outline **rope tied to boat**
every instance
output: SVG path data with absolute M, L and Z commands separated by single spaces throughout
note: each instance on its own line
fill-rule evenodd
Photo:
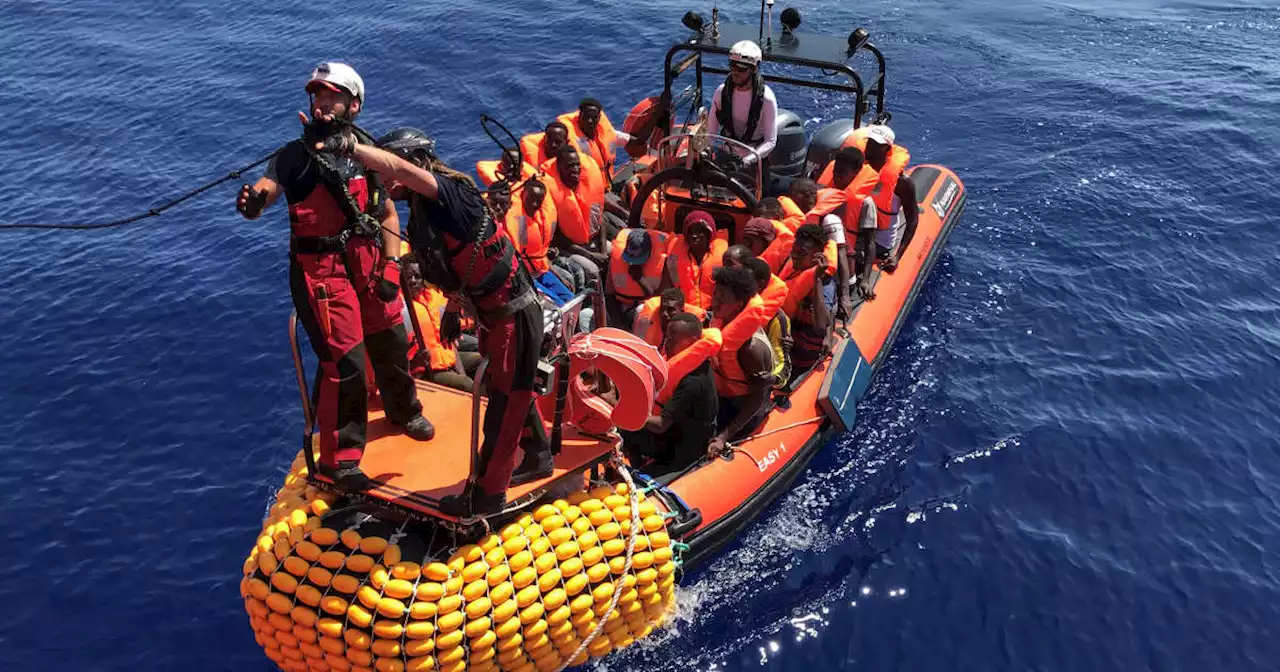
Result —
M 625 554 L 624 570 L 620 576 L 624 577 L 631 571 L 635 546 L 638 533 L 642 526 L 639 515 L 639 491 L 623 460 L 620 441 L 614 443 L 612 464 L 622 476 L 628 487 L 630 518 L 629 534 Z M 573 660 L 577 659 L 604 630 L 610 618 L 615 612 L 623 591 L 615 588 L 608 607 L 589 636 L 584 639 L 571 655 L 566 657 L 560 666 L 554 672 L 562 672 L 571 666 Z

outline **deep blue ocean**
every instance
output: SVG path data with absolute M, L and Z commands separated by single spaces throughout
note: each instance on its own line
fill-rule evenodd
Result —
M 889 61 L 889 103 L 898 137 L 917 161 L 950 165 L 968 185 L 969 207 L 863 405 L 856 430 L 822 451 L 796 485 L 717 558 L 684 578 L 680 618 L 657 640 L 607 661 L 607 670 L 1275 670 L 1280 663 L 1280 292 L 1276 217 L 1280 209 L 1280 7 L 1271 3 L 1122 0 L 848 2 L 801 3 L 806 30 L 841 35 L 865 25 Z M 282 207 L 251 223 L 234 213 L 235 181 L 146 224 L 100 232 L 0 232 L 0 670 L 267 670 L 237 593 L 241 562 L 254 540 L 268 499 L 298 447 L 302 422 L 287 343 L 286 220 Z M 363 124 L 377 132 L 408 123 L 437 135 L 441 154 L 461 168 L 497 154 L 476 120 L 486 112 L 527 133 L 592 94 L 619 120 L 636 100 L 661 89 L 661 61 L 690 5 L 673 2 L 396 2 L 5 0 L 0 21 L 0 81 L 7 121 L 0 145 L 0 221 L 96 221 L 128 216 L 257 158 L 297 134 L 305 78 L 317 61 L 340 58 L 357 66 L 369 89 Z M 779 99 L 815 127 L 851 109 L 839 95 L 778 88 Z M 754 23 L 759 5 L 725 2 L 723 18 Z

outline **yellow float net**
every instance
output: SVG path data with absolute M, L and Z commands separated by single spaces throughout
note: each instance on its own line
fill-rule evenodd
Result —
M 340 530 L 330 526 L 351 518 L 328 514 L 337 497 L 306 485 L 302 455 L 298 455 L 267 517 L 260 537 L 245 563 L 241 591 L 257 641 L 273 661 L 286 670 L 403 671 L 559 670 L 604 656 L 650 634 L 674 608 L 675 561 L 664 518 L 644 495 L 626 483 L 581 492 L 539 508 L 474 544 L 432 557 L 406 560 L 398 543 L 405 535 L 363 536 L 360 522 Z

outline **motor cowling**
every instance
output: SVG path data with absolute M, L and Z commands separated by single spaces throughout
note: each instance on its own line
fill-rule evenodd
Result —
M 838 150 L 842 148 L 845 142 L 854 129 L 856 122 L 852 119 L 839 119 L 825 125 L 815 132 L 810 142 L 802 174 L 815 179 L 822 169 Z

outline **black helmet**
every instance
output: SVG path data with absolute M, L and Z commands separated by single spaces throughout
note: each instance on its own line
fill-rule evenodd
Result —
M 399 127 L 387 133 L 376 141 L 379 147 L 405 157 L 420 153 L 430 160 L 438 160 L 435 151 L 435 141 L 421 130 L 410 127 Z

